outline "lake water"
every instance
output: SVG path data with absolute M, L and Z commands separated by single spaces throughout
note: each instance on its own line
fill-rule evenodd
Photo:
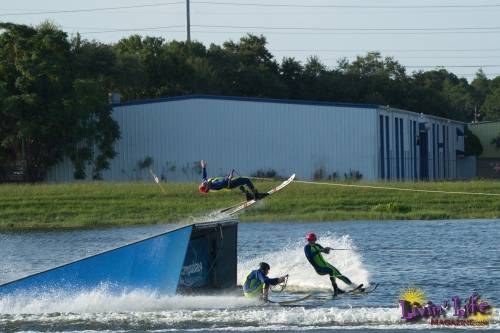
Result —
M 304 223 L 293 222 L 243 223 L 239 224 L 238 255 L 238 279 L 240 283 L 248 272 L 254 269 L 261 260 L 271 264 L 271 275 L 290 274 L 287 290 L 280 294 L 271 295 L 276 300 L 286 300 L 313 292 L 314 297 L 293 306 L 285 307 L 274 305 L 262 306 L 235 294 L 212 296 L 181 296 L 167 297 L 136 290 L 122 295 L 112 295 L 103 290 L 92 290 L 76 295 L 63 292 L 35 298 L 21 294 L 13 298 L 0 298 L 0 332 L 168 332 L 180 330 L 196 332 L 261 331 L 297 332 L 302 331 L 315 332 L 344 331 L 348 332 L 383 331 L 409 332 L 419 329 L 456 332 L 465 328 L 438 327 L 431 326 L 428 320 L 409 322 L 402 320 L 398 302 L 403 291 L 413 287 L 425 292 L 425 300 L 440 304 L 457 296 L 464 300 L 476 292 L 491 305 L 500 307 L 500 220 L 448 220 L 444 221 L 360 221 Z M 0 233 L 0 284 L 5 282 L 164 231 L 170 226 L 157 226 L 69 231 L 13 233 Z M 311 230 L 320 235 L 319 244 L 340 249 L 353 249 L 336 251 L 324 257 L 353 281 L 367 285 L 378 283 L 377 291 L 363 296 L 347 296 L 332 300 L 330 296 L 331 286 L 327 277 L 317 275 L 306 260 L 303 253 L 304 235 Z M 500 311 L 494 308 L 487 327 L 474 330 L 500 331 Z M 453 318 L 451 309 L 447 318 Z

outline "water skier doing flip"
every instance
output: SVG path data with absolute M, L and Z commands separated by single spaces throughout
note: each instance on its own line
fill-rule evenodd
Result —
M 207 173 L 206 169 L 207 163 L 203 159 L 200 163 L 202 170 L 202 182 L 199 186 L 199 191 L 206 194 L 210 191 L 239 188 L 242 193 L 245 194 L 247 202 L 254 199 L 257 200 L 267 197 L 268 193 L 262 193 L 257 190 L 249 178 L 243 177 L 235 177 L 233 169 L 230 174 L 224 177 L 207 178 Z
M 336 279 L 337 278 L 353 288 L 353 290 L 364 291 L 363 284 L 358 285 L 354 285 L 350 279 L 343 275 L 333 266 L 324 259 L 321 253 L 328 254 L 332 248 L 328 247 L 323 247 L 319 244 L 316 243 L 317 239 L 316 235 L 313 233 L 308 233 L 306 236 L 307 243 L 304 248 L 305 254 L 308 260 L 319 275 L 329 275 L 334 290 L 333 295 L 336 296 L 346 292 L 337 286 Z

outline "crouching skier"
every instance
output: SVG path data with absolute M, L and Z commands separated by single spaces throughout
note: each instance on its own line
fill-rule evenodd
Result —
M 268 300 L 269 285 L 276 285 L 285 281 L 286 276 L 275 278 L 267 278 L 270 269 L 270 265 L 264 262 L 261 262 L 258 269 L 253 271 L 248 274 L 243 285 L 243 290 L 245 297 L 251 298 L 258 297 L 265 301 L 269 301 Z

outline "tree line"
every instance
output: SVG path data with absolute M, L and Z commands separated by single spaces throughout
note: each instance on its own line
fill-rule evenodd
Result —
M 191 94 L 209 94 L 379 104 L 469 122 L 477 112 L 481 120 L 500 120 L 500 76 L 489 80 L 480 68 L 471 83 L 444 69 L 410 72 L 393 57 L 383 57 L 379 52 L 370 52 L 351 61 L 346 58 L 340 59 L 334 68 L 329 68 L 316 56 L 312 55 L 304 63 L 290 56 L 279 60 L 268 50 L 265 36 L 247 35 L 237 40 L 206 46 L 200 42 L 167 41 L 162 38 L 133 35 L 114 43 L 105 43 L 76 36 L 70 36 L 53 24 L 47 22 L 35 27 L 10 23 L 0 23 L 0 166 L 24 161 L 27 179 L 33 181 L 44 179 L 47 169 L 67 157 L 75 164 L 75 178 L 83 178 L 90 166 L 93 179 L 99 179 L 109 160 L 116 155 L 113 144 L 121 135 L 118 126 L 111 116 L 112 109 L 108 101 L 108 92 L 119 92 L 124 100 L 164 97 Z

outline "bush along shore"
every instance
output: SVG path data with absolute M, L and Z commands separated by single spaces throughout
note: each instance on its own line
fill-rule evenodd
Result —
M 221 191 L 205 195 L 197 193 L 197 183 L 162 183 L 165 193 L 154 183 L 138 182 L 117 183 L 102 182 L 87 183 L 19 185 L 13 184 L 0 184 L 0 229 L 31 229 L 76 228 L 154 224 L 199 219 L 217 210 L 237 203 L 244 199 L 239 191 Z M 323 221 L 348 220 L 431 219 L 496 218 L 500 216 L 500 196 L 401 191 L 397 190 L 300 183 L 294 182 L 282 191 L 264 200 L 238 216 L 241 221 Z M 370 183 L 353 183 L 359 185 L 414 189 L 418 190 L 475 193 L 500 193 L 500 182 L 490 181 L 470 181 L 464 182 Z M 277 185 L 278 181 L 262 181 L 255 184 L 262 191 Z

